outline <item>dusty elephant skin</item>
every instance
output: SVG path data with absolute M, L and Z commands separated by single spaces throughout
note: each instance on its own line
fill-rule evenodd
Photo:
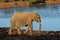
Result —
M 30 27 L 30 33 L 32 36 L 32 22 L 35 21 L 39 23 L 41 26 L 41 20 L 39 14 L 38 14 L 34 12 L 28 12 L 24 13 L 22 12 L 18 12 L 14 14 L 10 19 L 10 27 L 9 34 L 13 34 L 11 33 L 14 27 L 17 27 L 18 34 L 22 34 L 21 31 L 20 27 L 24 26 L 25 24 L 26 26 L 26 31 L 24 33 L 28 32 L 28 31 Z M 41 28 L 40 27 L 40 29 L 41 29 Z

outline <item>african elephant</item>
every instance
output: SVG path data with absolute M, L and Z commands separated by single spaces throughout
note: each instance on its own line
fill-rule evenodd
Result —
M 26 25 L 26 31 L 23 33 L 26 33 L 29 29 L 30 27 L 30 34 L 32 34 L 32 22 L 35 21 L 39 23 L 40 26 L 41 24 L 41 19 L 39 15 L 37 13 L 33 12 L 28 12 L 24 13 L 23 12 L 19 12 L 15 13 L 15 14 L 11 16 L 10 21 L 10 26 L 9 33 L 10 35 L 14 27 L 17 27 L 18 34 L 21 34 L 21 29 L 19 28 L 25 25 Z

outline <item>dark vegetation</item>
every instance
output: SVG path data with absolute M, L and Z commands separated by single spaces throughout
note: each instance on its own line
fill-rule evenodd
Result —
M 5 0 L 5 2 L 9 2 L 9 0 Z
M 45 0 L 38 0 L 35 2 L 45 3 Z
M 37 0 L 36 2 L 32 2 L 32 4 L 36 4 L 45 3 L 45 0 Z
M 19 0 L 13 0 L 16 1 L 21 1 Z
M 36 2 L 31 2 L 34 3 L 45 3 L 45 0 L 36 0 Z M 11 2 L 9 0 L 5 0 L 5 2 Z M 13 0 L 16 1 L 21 1 L 19 0 Z M 25 0 L 21 0 L 24 1 L 25 1 Z M 27 0 L 28 1 L 30 0 Z

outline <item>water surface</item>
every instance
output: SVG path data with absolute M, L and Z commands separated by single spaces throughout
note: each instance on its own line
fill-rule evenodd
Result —
M 0 27 L 9 27 L 10 25 L 10 18 L 14 13 L 19 12 L 29 12 L 33 11 L 37 13 L 41 16 L 42 24 L 42 29 L 41 27 L 42 31 L 60 31 L 60 5 L 58 4 L 55 5 L 47 6 L 41 6 L 29 7 L 22 7 L 10 8 L 0 9 Z M 39 30 L 38 23 L 37 22 L 33 22 L 33 30 Z M 25 27 L 24 26 L 24 28 L 25 28 Z

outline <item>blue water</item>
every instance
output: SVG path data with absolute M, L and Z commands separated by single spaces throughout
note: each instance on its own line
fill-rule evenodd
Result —
M 46 6 L 42 6 L 30 7 L 22 7 L 10 8 L 0 9 L 0 27 L 10 27 L 10 18 L 14 13 L 19 12 L 29 12 L 33 11 L 37 13 L 41 16 L 42 24 L 41 30 L 44 31 L 60 31 L 60 5 L 58 4 L 56 5 Z M 39 30 L 38 23 L 37 22 L 33 22 L 33 30 Z M 25 29 L 25 27 L 21 27 L 24 29 Z

